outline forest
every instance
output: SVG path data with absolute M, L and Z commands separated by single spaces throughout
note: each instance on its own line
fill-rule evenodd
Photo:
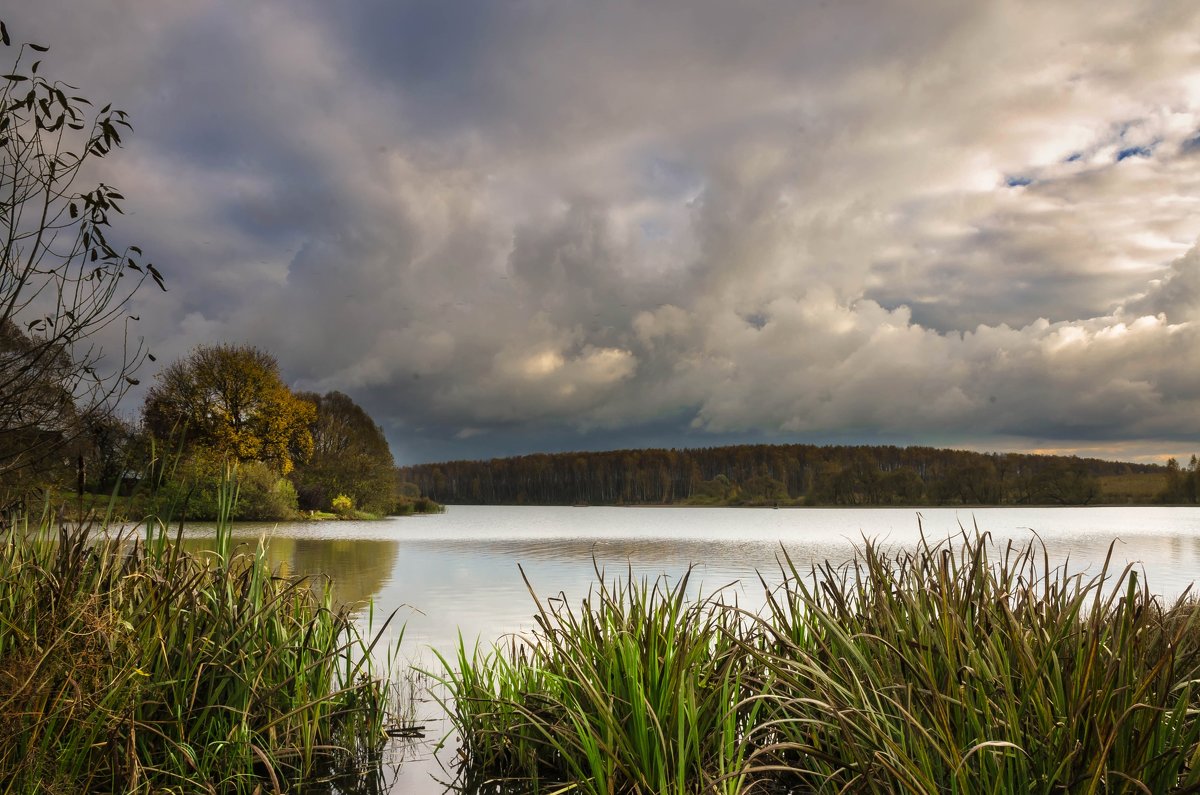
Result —
M 989 453 L 921 447 L 871 446 L 741 445 L 694 449 L 658 449 L 540 454 L 480 461 L 458 461 L 402 467 L 399 475 L 439 502 L 469 504 L 638 505 L 836 505 L 859 506 L 914 505 L 1082 505 L 1108 503 L 1195 503 L 1200 475 L 1195 456 L 1186 467 L 1173 460 L 1166 465 L 1116 462 L 1090 458 L 1015 453 Z

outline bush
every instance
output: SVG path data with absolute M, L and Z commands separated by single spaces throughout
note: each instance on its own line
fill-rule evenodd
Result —
M 153 501 L 154 512 L 160 516 L 179 516 L 189 520 L 216 520 L 219 515 L 220 490 L 227 476 L 227 464 L 219 455 L 207 449 L 199 448 L 164 481 Z M 282 520 L 298 518 L 298 502 L 295 488 L 289 480 L 276 474 L 272 468 L 263 462 L 251 461 L 238 466 L 229 473 L 236 483 L 238 495 L 230 518 L 238 520 Z
M 331 508 L 333 512 L 343 516 L 350 514 L 354 507 L 353 500 L 348 496 L 344 494 L 340 494 L 331 501 Z
M 234 511 L 234 518 L 244 520 L 281 520 L 295 518 L 298 514 L 298 501 L 296 491 L 290 480 L 277 475 L 264 463 L 255 461 L 243 464 L 237 469 L 238 498 Z
M 426 496 L 418 496 L 414 498 L 402 498 L 393 504 L 388 512 L 391 516 L 409 516 L 415 514 L 426 514 L 441 513 L 445 510 L 444 506 Z

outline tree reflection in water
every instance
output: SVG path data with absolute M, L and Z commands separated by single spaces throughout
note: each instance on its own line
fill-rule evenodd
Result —
M 321 589 L 324 577 L 331 579 L 334 605 L 360 609 L 376 596 L 389 579 L 396 562 L 399 546 L 398 541 L 378 539 L 332 539 L 298 538 L 279 535 L 273 536 L 267 533 L 266 554 L 272 568 L 282 576 L 308 576 L 313 578 L 312 587 Z M 204 537 L 187 537 L 182 540 L 184 549 L 194 552 L 212 551 L 213 539 Z M 237 551 L 252 552 L 258 543 L 257 537 L 243 537 L 238 539 Z

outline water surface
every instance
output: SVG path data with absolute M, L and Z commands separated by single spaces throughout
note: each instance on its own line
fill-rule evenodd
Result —
M 416 664 L 436 668 L 430 648 L 451 654 L 458 638 L 485 644 L 532 626 L 533 605 L 519 566 L 541 597 L 562 593 L 576 603 L 596 580 L 596 567 L 612 578 L 633 570 L 638 576 L 678 578 L 692 566 L 695 588 L 706 593 L 723 587 L 745 607 L 762 604 L 761 574 L 768 584 L 778 582 L 781 549 L 801 568 L 825 561 L 844 562 L 867 536 L 891 547 L 912 547 L 922 536 L 939 541 L 977 527 L 1001 543 L 1011 539 L 1023 544 L 1036 534 L 1045 544 L 1053 566 L 1068 562 L 1072 571 L 1098 572 L 1111 546 L 1116 567 L 1132 562 L 1143 568 L 1153 591 L 1170 598 L 1181 594 L 1200 574 L 1200 507 L 829 509 L 615 508 L 449 506 L 445 514 L 396 518 L 378 522 L 333 522 L 237 525 L 234 537 L 251 543 L 266 534 L 273 562 L 289 572 L 331 575 L 338 600 L 363 605 L 371 601 L 376 618 L 396 610 L 405 628 L 403 649 Z M 405 751 L 418 758 L 399 767 L 393 793 L 442 793 L 431 774 L 444 777 L 425 746 Z M 200 525 L 188 529 L 189 544 L 203 546 L 212 529 Z

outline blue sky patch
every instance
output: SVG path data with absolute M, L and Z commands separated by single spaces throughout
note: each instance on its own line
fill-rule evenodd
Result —
M 1122 149 L 1116 154 L 1116 163 L 1132 157 L 1137 157 L 1148 158 L 1152 156 L 1153 148 L 1146 146 L 1139 146 L 1135 147 L 1130 147 Z

